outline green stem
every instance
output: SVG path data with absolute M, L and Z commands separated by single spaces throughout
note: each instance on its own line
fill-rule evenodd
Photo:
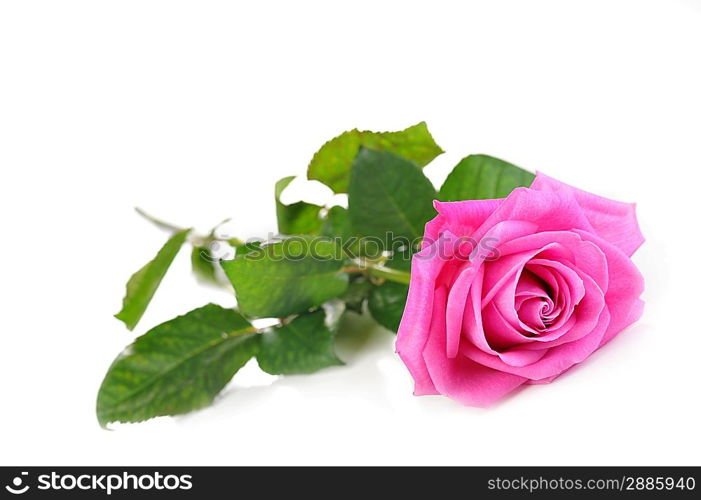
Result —
M 403 284 L 410 284 L 410 273 L 393 269 L 383 266 L 371 266 L 366 269 L 368 269 L 368 274 L 376 277 L 383 278 L 387 280 Z
M 164 230 L 175 233 L 185 229 L 175 225 L 157 218 L 149 214 L 139 207 L 135 207 L 135 211 L 140 215 L 158 227 Z
M 244 246 L 246 243 L 242 240 L 238 238 L 233 237 L 226 240 L 225 241 L 229 243 L 231 246 L 238 247 Z
M 163 230 L 174 233 L 184 230 L 184 228 L 155 217 L 145 211 L 139 207 L 135 207 L 135 211 L 144 218 Z M 218 227 L 225 223 L 229 222 L 230 219 L 226 219 L 221 222 L 210 232 L 209 236 L 205 236 L 194 233 L 190 239 L 195 246 L 205 246 L 215 240 L 225 241 L 215 237 L 215 232 Z M 236 247 L 243 246 L 246 242 L 238 238 L 233 237 L 225 240 L 231 245 Z
M 342 271 L 350 273 L 367 273 L 368 275 L 403 284 L 410 284 L 410 273 L 390 268 L 380 265 L 366 263 L 364 265 L 348 266 L 342 268 Z

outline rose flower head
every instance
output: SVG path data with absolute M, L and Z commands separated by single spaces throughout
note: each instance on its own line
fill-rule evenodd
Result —
M 488 406 L 523 384 L 548 383 L 574 365 L 581 362 L 642 315 L 643 278 L 630 258 L 644 240 L 635 217 L 635 206 L 587 193 L 539 173 L 530 188 L 518 188 L 502 199 L 433 203 L 439 215 L 427 223 L 421 250 L 413 258 L 409 292 L 395 347 L 415 380 L 415 395 L 442 394 L 470 406 Z

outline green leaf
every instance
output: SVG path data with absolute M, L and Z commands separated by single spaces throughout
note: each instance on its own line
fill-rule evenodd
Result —
M 291 176 L 282 179 L 277 182 L 275 186 L 275 198 L 278 227 L 278 231 L 282 234 L 288 235 L 301 234 L 318 234 L 323 222 L 319 214 L 322 207 L 304 202 L 299 202 L 288 205 L 284 205 L 280 200 L 280 196 L 284 190 L 295 177 Z
M 353 236 L 348 210 L 340 206 L 333 206 L 328 211 L 324 219 L 320 234 L 329 238 L 338 238 L 343 241 L 344 241 Z
M 381 285 L 373 289 L 368 300 L 368 309 L 373 318 L 382 326 L 394 332 L 398 330 L 406 303 L 408 292 L 408 285 L 388 281 Z
M 356 129 L 345 132 L 324 144 L 314 156 L 308 167 L 307 175 L 309 179 L 316 179 L 329 186 L 335 193 L 343 193 L 348 191 L 352 163 L 361 146 L 380 151 L 388 151 L 409 159 L 423 167 L 444 151 L 436 143 L 430 133 L 424 121 L 400 131 L 396 132 L 382 132 L 360 131 Z
M 263 371 L 273 375 L 284 374 L 301 374 L 312 373 L 324 368 L 343 364 L 334 351 L 335 332 L 325 324 L 325 313 L 322 309 L 296 317 L 288 324 L 274 328 L 260 336 L 260 347 L 257 356 L 258 364 Z
M 328 211 L 324 219 L 324 223 L 321 229 L 320 234 L 334 241 L 342 250 L 346 258 L 354 258 L 360 256 L 360 241 L 353 233 L 349 214 L 347 209 L 340 206 L 333 206 Z
M 460 161 L 446 179 L 440 190 L 439 199 L 443 201 L 454 201 L 502 198 L 508 196 L 515 187 L 529 187 L 535 177 L 534 174 L 502 160 L 486 155 L 470 155 Z
M 252 241 L 236 247 L 235 254 L 235 258 L 239 258 L 245 255 L 253 254 L 257 254 L 262 255 L 262 242 L 258 241 Z
M 399 271 L 403 271 L 409 273 L 411 272 L 411 265 L 412 261 L 413 253 L 410 248 L 406 248 L 401 250 L 396 249 L 386 262 L 384 264 L 385 266 Z
M 351 281 L 345 294 L 339 298 L 344 301 L 347 309 L 355 312 L 361 315 L 363 304 L 368 297 L 373 287 L 372 283 L 362 275 L 355 275 L 351 277 Z
M 216 272 L 215 261 L 211 260 L 208 247 L 194 246 L 191 255 L 191 263 L 193 272 L 197 277 L 199 279 L 205 282 L 212 283 L 218 283 Z
M 255 251 L 232 260 L 221 262 L 222 267 L 234 287 L 240 309 L 244 314 L 254 317 L 284 317 L 306 311 L 344 293 L 348 286 L 348 274 L 342 271 L 343 260 L 340 252 L 332 242 L 324 239 L 297 236 L 277 243 L 266 245 Z
M 186 229 L 173 234 L 158 253 L 155 258 L 146 264 L 129 279 L 126 288 L 126 294 L 123 300 L 123 308 L 114 316 L 124 322 L 129 330 L 133 330 L 145 311 L 159 285 L 175 257 L 187 238 L 191 229 Z
M 254 328 L 236 311 L 209 304 L 157 326 L 140 337 L 117 358 L 109 369 L 99 391 L 97 401 L 97 416 L 102 427 L 111 422 L 139 422 L 156 416 L 182 414 L 209 405 L 240 368 L 256 353 L 258 338 Z
M 403 238 L 406 244 L 414 243 L 423 235 L 425 223 L 436 215 L 432 203 L 436 195 L 434 187 L 415 163 L 388 152 L 379 152 L 363 148 L 354 160 L 349 193 L 349 212 L 353 229 L 358 236 L 377 238 L 388 248 L 388 233 L 392 233 L 395 238 Z

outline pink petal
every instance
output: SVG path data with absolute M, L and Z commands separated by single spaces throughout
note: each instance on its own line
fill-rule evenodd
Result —
M 525 378 L 491 369 L 474 362 L 462 356 L 451 358 L 446 357 L 445 333 L 445 308 L 447 300 L 447 291 L 442 287 L 436 290 L 433 305 L 433 319 L 431 323 L 429 338 L 423 353 L 427 368 L 438 392 L 454 399 L 466 405 L 482 407 L 489 406 L 525 382 Z
M 465 310 L 467 301 L 467 297 L 475 277 L 481 269 L 481 262 L 470 264 L 462 270 L 453 284 L 448 295 L 446 311 L 446 354 L 449 358 L 453 358 L 457 355 L 459 347 L 463 321 L 463 314 Z
M 527 264 L 527 268 L 532 272 L 537 275 L 536 268 L 549 269 L 563 285 L 560 287 L 564 303 L 561 302 L 563 309 L 559 314 L 558 319 L 548 330 L 553 331 L 558 326 L 567 321 L 574 310 L 574 307 L 581 301 L 585 294 L 585 289 L 583 280 L 575 270 L 557 261 L 553 261 L 546 259 L 534 258 Z
M 463 321 L 463 314 L 466 307 L 467 295 L 478 271 L 489 254 L 481 251 L 472 256 L 470 264 L 461 270 L 454 281 L 450 283 L 450 291 L 448 298 L 446 315 L 447 357 L 455 357 L 458 351 Z M 483 240 L 508 241 L 515 238 L 519 238 L 535 230 L 536 226 L 530 223 L 521 221 L 504 221 L 497 224 L 484 236 Z M 482 278 L 480 274 L 480 282 Z
M 557 243 L 550 243 L 541 248 L 537 248 L 517 254 L 506 255 L 497 260 L 485 264 L 485 275 L 484 284 L 487 290 L 482 299 L 482 305 L 484 309 L 489 304 L 494 304 L 498 310 L 502 318 L 512 325 L 514 329 L 521 329 L 528 333 L 537 334 L 537 330 L 522 322 L 516 313 L 515 302 L 516 289 L 525 266 L 536 256 L 550 250 L 566 250 Z M 557 294 L 560 285 L 554 281 L 551 286 Z M 492 330 L 486 330 L 490 335 Z M 501 331 L 500 325 L 496 326 Z M 513 337 L 510 333 L 507 337 Z M 569 255 L 568 251 L 565 255 Z
M 606 343 L 621 331 L 638 319 L 642 313 L 642 302 L 638 299 L 644 288 L 644 280 L 640 272 L 627 255 L 616 246 L 593 234 L 580 231 L 582 238 L 595 244 L 601 249 L 607 258 L 609 274 L 609 285 L 605 295 L 606 303 L 611 314 L 611 321 L 608 329 L 602 340 L 602 344 Z
M 627 320 L 628 325 L 629 325 L 637 321 L 642 316 L 643 310 L 644 302 L 638 299 L 631 310 L 630 314 Z M 539 384 L 547 384 L 551 382 L 567 371 L 567 369 L 561 373 L 553 376 L 538 380 L 530 380 L 525 383 L 530 385 Z M 599 348 L 603 346 L 607 342 L 602 341 Z
M 461 345 L 460 352 L 474 361 L 490 368 L 534 380 L 538 380 L 560 374 L 565 370 L 585 359 L 598 348 L 605 332 L 608 327 L 610 318 L 608 311 L 604 309 L 598 319 L 598 325 L 587 335 L 578 340 L 547 349 L 545 355 L 534 363 L 524 366 L 513 366 L 504 362 L 498 357 L 490 355 L 467 343 Z
M 505 363 L 517 366 L 521 366 L 532 363 L 541 358 L 545 352 L 532 351 L 528 352 L 512 352 L 508 350 L 500 351 L 494 351 L 488 342 L 487 342 L 482 323 L 483 314 L 481 306 L 482 284 L 484 267 L 481 267 L 477 275 L 474 280 L 469 292 L 468 302 L 465 308 L 465 313 L 463 319 L 462 335 L 471 343 L 486 352 L 500 357 Z M 511 325 L 506 324 L 505 327 L 510 335 L 515 335 L 517 339 L 524 342 L 529 341 L 519 333 L 514 331 Z
M 490 200 L 472 200 L 456 202 L 446 202 L 434 201 L 434 207 L 439 214 L 426 224 L 422 248 L 438 240 L 441 233 L 446 230 L 458 236 L 470 236 L 477 228 L 481 226 L 490 214 L 502 203 L 503 199 L 494 199 Z
M 437 239 L 438 241 L 415 254 L 412 260 L 411 280 L 406 305 L 397 335 L 395 347 L 398 354 L 406 365 L 415 381 L 415 395 L 436 394 L 436 390 L 427 371 L 422 355 L 422 351 L 428 338 L 434 293 L 437 278 L 447 261 L 440 256 L 449 255 L 452 250 L 455 237 L 449 233 Z
M 553 308 L 553 303 L 544 287 L 542 281 L 526 269 L 523 270 L 516 286 L 515 295 L 515 304 L 518 309 L 525 301 L 533 299 L 541 299 L 547 302 L 549 307 Z
M 587 192 L 568 185 L 539 172 L 531 185 L 531 189 L 546 192 L 568 193 L 574 196 L 594 229 L 595 234 L 619 248 L 628 256 L 631 256 L 644 241 L 637 220 L 635 210 L 635 204 L 620 202 L 596 195 Z
M 588 275 L 581 275 L 585 291 L 583 298 L 566 324 L 553 331 L 548 331 L 536 336 L 532 337 L 533 343 L 520 347 L 524 349 L 548 349 L 566 343 L 575 341 L 589 334 L 599 323 L 599 319 L 606 307 L 604 295 L 597 285 Z
M 570 249 L 573 255 L 569 259 L 586 274 L 593 278 L 602 290 L 606 291 L 608 284 L 608 271 L 606 258 L 602 251 L 594 244 L 581 238 L 578 232 L 572 231 L 547 231 L 533 234 L 512 240 L 500 246 L 499 250 L 500 256 L 505 256 L 536 248 L 542 248 L 551 243 L 558 243 L 563 247 Z
M 527 221 L 538 226 L 538 232 L 570 230 L 574 228 L 592 232 L 593 228 L 579 205 L 571 194 L 540 191 L 524 188 L 516 188 L 510 194 L 472 235 L 478 242 L 495 224 L 507 220 L 514 220 Z
M 517 308 L 517 315 L 522 322 L 534 329 L 539 330 L 544 330 L 546 326 L 543 321 L 542 315 L 544 310 L 548 305 L 544 298 L 532 298 L 525 301 Z
M 507 350 L 517 345 L 531 343 L 535 337 L 527 337 L 523 333 L 535 333 L 527 330 L 521 330 L 506 318 L 493 302 L 489 302 L 481 312 L 481 318 L 484 330 L 477 332 L 486 338 L 486 342 L 490 349 L 483 349 L 481 344 L 474 344 L 486 352 L 497 354 L 497 352 Z

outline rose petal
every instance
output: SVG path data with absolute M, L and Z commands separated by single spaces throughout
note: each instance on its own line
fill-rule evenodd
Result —
M 532 298 L 527 300 L 517 307 L 517 315 L 521 321 L 532 328 L 540 331 L 544 330 L 546 326 L 543 321 L 543 310 L 547 308 L 547 302 L 541 298 Z
M 551 243 L 557 243 L 573 252 L 567 260 L 571 261 L 586 274 L 592 277 L 604 292 L 608 286 L 608 268 L 606 258 L 602 251 L 592 242 L 583 240 L 577 231 L 547 231 L 528 235 L 507 242 L 499 247 L 500 256 L 505 256 L 536 248 L 542 248 Z
M 631 310 L 630 314 L 627 320 L 628 324 L 629 325 L 639 320 L 643 312 L 644 301 L 638 299 Z M 567 369 L 557 375 L 538 380 L 528 380 L 526 383 L 530 385 L 543 384 L 547 384 L 551 382 L 570 369 Z M 600 348 L 608 341 L 602 341 L 598 348 Z
M 524 188 L 515 188 L 472 235 L 477 242 L 497 223 L 507 220 L 516 220 L 527 221 L 537 225 L 539 232 L 546 231 L 557 231 L 577 229 L 592 232 L 593 228 L 579 205 L 571 194 L 540 191 Z M 443 208 L 438 206 L 439 213 Z
M 462 328 L 464 311 L 466 307 L 467 294 L 474 281 L 476 273 L 489 254 L 484 252 L 477 252 L 471 258 L 471 262 L 459 272 L 456 279 L 451 284 L 450 291 L 448 297 L 446 316 L 447 357 L 455 357 L 458 351 Z M 535 230 L 537 226 L 528 222 L 518 221 L 505 221 L 495 225 L 485 236 L 484 240 L 508 241 L 515 238 L 519 238 Z
M 541 299 L 545 301 L 550 309 L 553 309 L 554 305 L 545 288 L 544 282 L 524 268 L 516 286 L 515 295 L 515 305 L 518 309 L 523 303 L 523 302 L 532 299 Z
M 404 313 L 397 334 L 395 348 L 400 357 L 406 365 L 415 381 L 415 395 L 436 394 L 435 388 L 428 373 L 421 353 L 428 337 L 431 320 L 432 303 L 437 279 L 447 260 L 441 257 L 451 255 L 454 245 L 455 236 L 450 233 L 446 233 L 433 244 L 416 253 L 412 259 L 411 281 Z
M 606 307 L 606 304 L 603 293 L 592 279 L 582 273 L 581 277 L 583 282 L 585 293 L 570 319 L 564 325 L 553 331 L 547 331 L 537 336 L 531 337 L 532 343 L 521 346 L 522 349 L 546 349 L 577 340 L 589 334 L 599 322 L 599 318 Z
M 475 276 L 481 268 L 481 261 L 470 265 L 463 269 L 453 284 L 448 295 L 446 311 L 446 355 L 450 358 L 454 358 L 458 352 L 462 330 L 463 318 L 463 314 L 466 308 L 467 296 L 474 281 Z
M 516 312 L 515 299 L 516 289 L 522 273 L 528 262 L 538 255 L 547 251 L 562 252 L 565 256 L 570 254 L 558 243 L 549 243 L 543 247 L 520 253 L 505 256 L 495 261 L 485 264 L 485 277 L 484 281 L 487 291 L 482 300 L 483 308 L 493 302 L 500 313 L 502 318 L 509 322 L 517 332 L 521 330 L 526 333 L 539 334 L 538 330 L 531 327 L 520 320 Z M 559 278 L 546 273 L 551 279 L 549 284 L 553 290 L 556 297 L 560 292 Z M 567 281 L 562 281 L 563 286 Z M 513 337 L 510 333 L 507 337 Z M 490 329 L 486 331 L 491 333 Z M 576 277 L 576 273 L 572 274 Z
M 521 366 L 532 363 L 544 355 L 544 352 L 541 353 L 536 351 L 521 353 L 518 352 L 514 353 L 508 350 L 500 351 L 493 350 L 487 341 L 483 329 L 481 305 L 482 285 L 484 269 L 482 265 L 479 269 L 470 289 L 463 319 L 462 333 L 465 337 L 466 341 L 471 342 L 479 348 L 490 354 L 498 356 L 506 363 L 516 366 Z M 510 333 L 516 336 L 518 340 L 527 341 L 521 334 L 510 329 Z M 505 327 L 510 328 L 510 324 Z
M 481 226 L 490 214 L 502 203 L 504 199 L 492 199 L 488 200 L 472 200 L 456 202 L 446 202 L 434 201 L 434 207 L 439 214 L 426 224 L 422 244 L 423 248 L 438 240 L 441 233 L 446 230 L 458 236 L 471 236 L 476 229 Z
M 574 308 L 582 299 L 585 293 L 585 289 L 583 281 L 576 271 L 560 262 L 554 261 L 548 259 L 534 258 L 525 266 L 534 274 L 538 275 L 538 269 L 545 269 L 550 268 L 562 285 L 560 289 L 565 303 L 561 303 L 555 300 L 555 305 L 562 305 L 563 309 L 560 312 L 556 321 L 547 331 L 553 331 L 567 321 L 574 310 Z
M 482 348 L 481 344 L 474 344 L 486 352 L 497 354 L 497 352 L 504 351 L 517 345 L 531 343 L 536 336 L 530 337 L 523 334 L 532 332 L 521 329 L 506 319 L 502 313 L 493 302 L 489 302 L 481 312 L 481 317 L 484 330 L 476 332 L 485 337 L 489 349 Z
M 462 343 L 460 353 L 480 364 L 501 371 L 534 380 L 538 380 L 557 375 L 577 363 L 582 361 L 598 348 L 610 321 L 610 316 L 606 308 L 599 317 L 597 326 L 587 335 L 578 340 L 547 349 L 545 354 L 540 360 L 526 366 L 512 366 L 504 362 L 499 357 L 490 355 L 476 348 L 468 343 Z
M 444 286 L 436 290 L 433 303 L 433 319 L 431 323 L 429 338 L 423 352 L 423 356 L 431 378 L 438 392 L 454 399 L 466 405 L 482 407 L 489 406 L 525 382 L 525 378 L 487 368 L 464 357 L 448 358 L 446 354 L 445 335 L 445 307 L 447 300 L 447 293 Z
M 575 198 L 582 209 L 597 235 L 619 248 L 628 256 L 632 255 L 644 241 L 637 220 L 635 210 L 635 204 L 620 202 L 589 193 L 561 182 L 538 171 L 536 178 L 531 185 L 531 189 L 546 192 L 570 193 Z
M 638 299 L 644 288 L 644 280 L 640 272 L 627 255 L 617 247 L 601 238 L 590 233 L 578 231 L 584 240 L 590 241 L 597 245 L 606 256 L 609 270 L 609 285 L 605 295 L 606 303 L 611 314 L 610 326 L 602 340 L 602 344 L 607 343 L 622 330 L 638 319 L 642 313 L 642 302 Z

